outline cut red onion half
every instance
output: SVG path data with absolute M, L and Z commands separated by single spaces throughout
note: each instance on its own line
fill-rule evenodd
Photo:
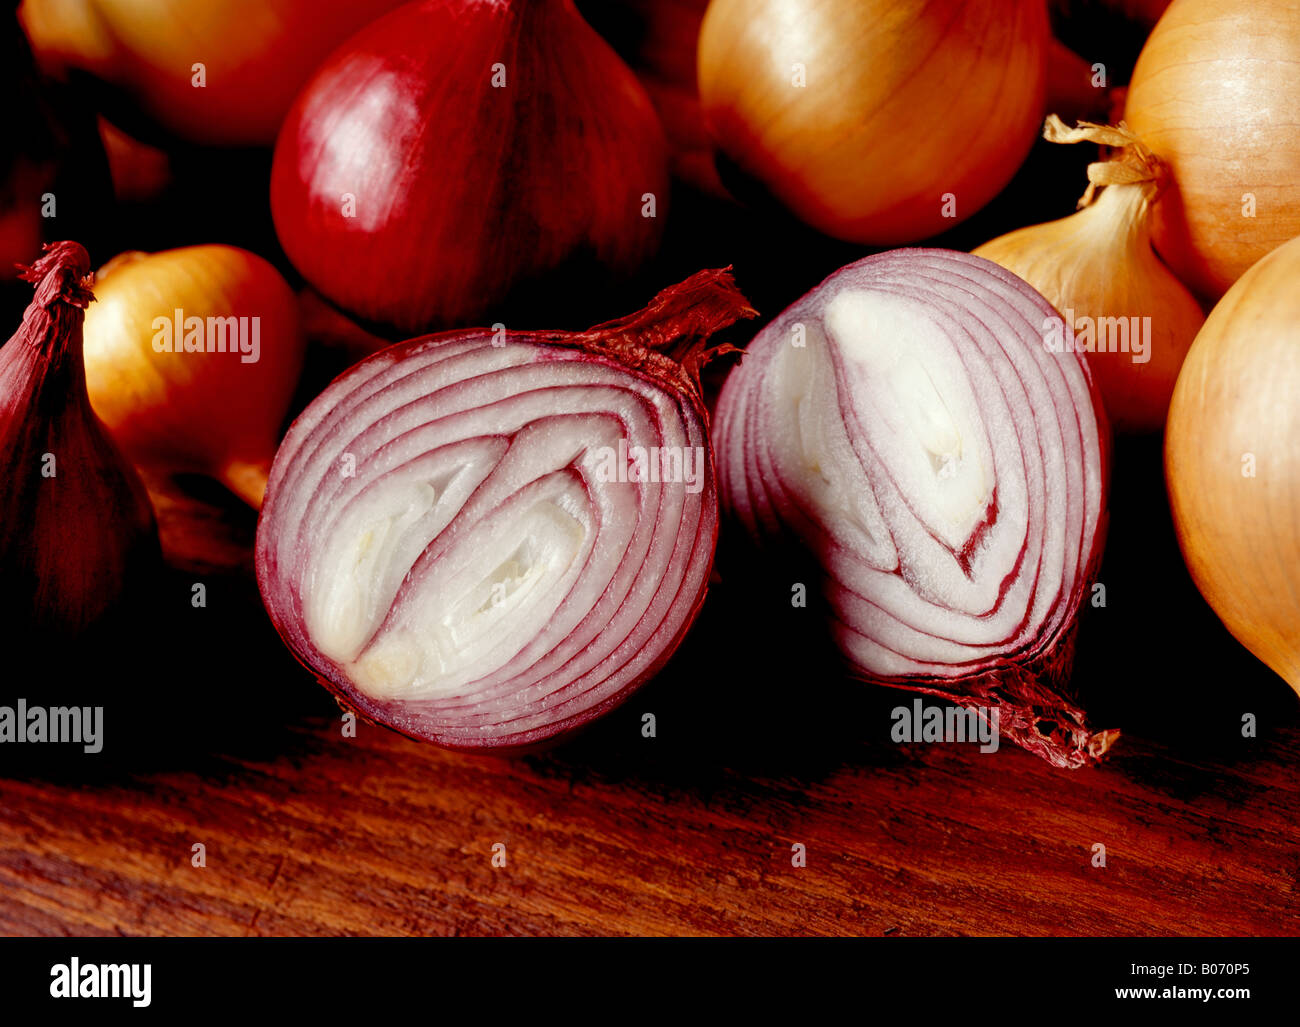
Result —
M 795 535 L 812 551 L 823 573 L 836 640 L 857 676 L 977 707 L 997 707 L 1001 733 L 1060 767 L 1079 767 L 1100 758 L 1118 732 L 1091 730 L 1069 687 L 1077 614 L 1102 549 L 1110 446 L 1098 396 L 1082 354 L 1058 351 L 1059 314 L 1027 283 L 985 259 L 939 249 L 884 252 L 844 267 L 787 310 L 759 334 L 725 384 L 717 409 L 715 437 L 723 507 L 762 542 Z
M 731 347 L 708 347 L 704 339 L 751 311 L 725 271 L 709 271 L 667 290 L 641 313 L 580 333 L 463 330 L 399 343 L 360 362 L 331 384 L 294 423 L 275 459 L 256 539 L 257 577 L 269 615 L 293 652 L 348 706 L 373 721 L 454 749 L 519 749 L 539 746 L 611 709 L 660 668 L 682 639 L 703 602 L 718 532 L 716 486 L 698 374 L 704 360 Z

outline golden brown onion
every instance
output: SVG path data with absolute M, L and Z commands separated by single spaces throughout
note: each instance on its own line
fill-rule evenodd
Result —
M 1207 299 L 1216 299 L 1258 259 L 1300 233 L 1300 122 L 1294 114 L 1300 107 L 1300 5 L 1282 0 L 1178 0 L 1161 19 L 1139 58 L 1128 94 L 1125 118 L 1136 134 L 1171 166 L 1173 184 L 1155 208 L 1153 232 L 1156 249 L 1183 281 Z
M 96 287 L 97 301 L 86 314 L 85 361 L 87 388 L 95 411 L 130 458 L 139 465 L 161 471 L 205 474 L 216 478 L 255 508 L 260 505 L 281 428 L 301 370 L 305 352 L 295 295 L 274 267 L 253 253 L 225 245 L 200 245 L 152 254 L 121 253 L 100 271 Z
M 1086 124 L 1069 130 L 1057 119 L 1049 116 L 1046 137 L 1059 142 L 1093 141 L 1129 147 L 1119 159 L 1091 164 L 1084 208 L 1065 218 L 1016 230 L 982 245 L 972 252 L 998 263 L 1036 288 L 1066 319 L 1062 335 L 1088 356 L 1088 363 L 1097 380 L 1112 426 L 1121 432 L 1141 433 L 1162 431 L 1180 366 L 1205 317 L 1199 303 L 1158 258 L 1150 242 L 1150 211 L 1165 176 L 1160 161 L 1123 128 Z M 1105 186 L 1095 203 L 1091 200 L 1097 185 Z
M 896 244 L 930 237 L 977 211 L 1009 181 L 1032 145 L 1043 109 L 1048 25 L 1042 0 L 987 0 L 978 4 L 942 0 L 713 0 L 702 26 L 699 47 L 699 84 L 705 116 L 721 149 L 803 220 L 831 235 L 863 243 Z

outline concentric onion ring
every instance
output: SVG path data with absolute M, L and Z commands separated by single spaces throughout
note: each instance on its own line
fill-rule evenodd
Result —
M 1066 690 L 1078 608 L 1102 548 L 1109 443 L 1096 390 L 1082 356 L 1046 345 L 1059 314 L 1027 284 L 989 261 L 959 253 L 923 249 L 891 251 L 849 265 L 791 307 L 759 334 L 726 382 L 717 410 L 716 439 L 723 506 L 761 542 L 794 534 L 810 548 L 822 569 L 836 640 L 855 673 L 868 680 L 934 694 L 970 705 L 996 704 L 1003 733 L 1060 766 L 1081 766 L 1105 752 L 1116 732 L 1093 732 Z
M 465 749 L 530 747 L 571 730 L 615 705 L 657 670 L 680 642 L 703 602 L 717 536 L 717 502 L 706 415 L 692 374 L 660 352 L 666 342 L 697 339 L 749 310 L 724 273 L 707 272 L 662 295 L 644 314 L 578 335 L 468 331 L 418 339 L 383 350 L 350 369 L 316 399 L 290 429 L 274 464 L 256 542 L 259 581 L 267 610 L 293 652 L 347 704 L 373 720 L 445 746 Z M 687 364 L 696 367 L 703 356 L 697 346 Z M 613 465 L 612 454 L 633 454 Z

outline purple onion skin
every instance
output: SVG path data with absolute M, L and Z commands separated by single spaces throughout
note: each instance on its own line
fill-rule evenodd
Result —
M 70 642 L 114 634 L 162 562 L 154 512 L 142 481 L 92 410 L 86 389 L 83 359 L 84 308 L 93 300 L 89 253 L 77 242 L 46 243 L 43 255 L 21 276 L 35 285 L 35 294 L 17 331 L 0 350 L 0 486 L 5 502 L 0 511 L 0 637 L 51 650 L 51 659 L 69 655 L 54 651 Z M 42 468 L 51 457 L 55 473 L 47 479 Z
M 514 755 L 549 748 L 616 707 L 663 667 L 689 630 L 704 601 L 718 535 L 717 487 L 698 372 L 704 360 L 728 348 L 703 345 L 715 330 L 751 312 L 726 273 L 715 270 L 666 290 L 642 312 L 583 333 L 460 331 L 416 339 L 381 350 L 345 372 L 295 420 L 275 460 L 257 532 L 256 567 L 264 603 L 275 626 L 298 660 L 348 709 L 369 721 L 452 750 Z M 612 482 L 592 470 L 618 437 L 631 446 L 671 445 L 701 457 L 695 484 Z M 485 585 L 503 581 L 519 591 L 519 603 L 497 616 L 497 602 L 481 603 Z M 356 459 L 351 483 L 334 479 L 335 461 L 349 452 Z
M 965 706 L 998 708 L 1002 734 L 1061 768 L 1095 764 L 1119 733 L 1091 729 L 1069 681 L 1081 602 L 1099 566 L 1105 533 L 1110 439 L 1098 392 L 1083 353 L 1047 351 L 1042 326 L 1059 315 L 1041 295 L 1011 273 L 982 258 L 938 249 L 908 249 L 873 255 L 837 271 L 771 322 L 754 339 L 724 385 L 714 421 L 722 511 L 762 549 L 802 547 L 819 563 L 835 632 L 851 674 L 863 680 L 939 697 Z M 853 528 L 866 514 L 847 514 L 833 502 L 849 495 L 885 517 L 864 546 L 907 541 L 914 526 L 930 529 L 922 512 L 931 495 L 906 488 L 883 461 L 903 467 L 904 446 L 882 447 L 878 440 L 907 407 L 873 407 L 866 389 L 890 387 L 897 363 L 861 364 L 860 353 L 895 353 L 864 328 L 850 339 L 855 296 L 869 295 L 871 324 L 888 327 L 891 312 L 917 310 L 916 323 L 939 325 L 965 375 L 981 438 L 957 446 L 959 469 L 988 441 L 991 497 L 973 533 L 952 549 L 932 531 L 917 533 L 927 550 L 897 544 L 898 568 L 871 563 L 867 548 L 852 548 Z M 1015 553 L 1015 571 L 999 584 L 988 614 L 969 616 L 925 599 L 947 564 Z M 1029 513 L 1018 552 L 1012 522 L 999 526 L 999 497 L 1018 483 L 996 477 L 1010 468 L 1011 438 L 1020 449 L 1025 497 L 1035 496 L 1033 473 L 1042 472 L 1038 514 Z M 1019 584 L 1027 610 L 1015 631 L 962 643 L 919 629 L 937 619 L 972 634 L 999 615 L 1014 617 L 1016 607 L 1001 608 Z M 1036 595 L 1039 580 L 1051 580 L 1058 564 L 1040 561 L 1026 592 L 1019 562 L 1043 556 L 1053 531 L 1063 538 L 1059 593 Z M 1024 387 L 1017 407 L 998 352 L 1022 362 Z M 1036 429 L 993 432 L 1002 404 Z M 927 359 L 921 327 L 898 358 Z M 848 484 L 837 490 L 834 456 L 850 451 Z M 1064 502 L 1063 527 L 1047 523 L 1047 495 Z M 795 355 L 792 345 L 801 324 L 806 347 L 826 346 L 814 356 Z M 909 652 L 939 650 L 948 646 L 967 658 L 924 659 Z M 789 398 L 801 383 L 819 387 L 802 406 Z M 846 452 L 824 442 L 839 430 L 849 442 Z M 1064 477 L 1053 478 L 1058 441 Z M 978 584 L 978 569 L 970 562 L 969 579 Z

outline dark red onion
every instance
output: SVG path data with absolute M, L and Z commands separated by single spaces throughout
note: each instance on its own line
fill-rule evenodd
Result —
M 126 617 L 132 596 L 148 588 L 160 554 L 154 513 L 142 482 L 93 411 L 87 394 L 83 357 L 83 322 L 93 282 L 88 252 L 77 242 L 62 241 L 45 245 L 43 255 L 20 273 L 36 292 L 19 327 L 0 352 L 0 639 L 45 644 L 86 641 L 90 629 L 114 614 Z
M 668 191 L 667 146 L 655 110 L 637 78 L 566 0 L 427 0 L 406 5 L 371 24 L 337 50 L 317 71 L 286 118 L 277 142 L 271 182 L 271 203 L 277 234 L 295 268 L 323 295 L 356 317 L 409 332 L 470 324 L 526 286 L 534 299 L 580 277 L 559 272 L 581 267 L 584 290 L 599 276 L 614 280 L 637 269 L 658 247 Z
M 619 703 L 661 667 L 684 636 L 704 600 L 718 530 L 716 488 L 698 374 L 702 362 L 730 347 L 707 347 L 709 334 L 751 312 L 726 272 L 713 270 L 665 291 L 641 313 L 581 333 L 460 331 L 404 342 L 374 354 L 337 378 L 293 424 L 275 460 L 259 525 L 256 552 L 259 585 L 269 614 L 290 648 L 348 707 L 412 736 L 461 750 L 529 748 L 575 729 Z M 635 481 L 644 465 L 614 464 L 622 440 L 629 448 L 658 446 L 693 462 L 689 481 Z
M 1078 611 L 1102 551 L 1108 478 L 1108 434 L 1095 387 L 1082 354 L 1050 351 L 1055 310 L 1025 282 L 987 260 L 944 250 L 912 249 L 870 256 L 835 273 L 762 330 L 727 380 L 718 405 L 716 439 L 723 507 L 763 543 L 794 534 L 807 545 L 822 569 L 836 640 L 855 674 L 867 680 L 928 693 L 971 706 L 997 706 L 1002 733 L 1059 766 L 1075 767 L 1096 761 L 1118 733 L 1093 731 L 1068 686 Z

